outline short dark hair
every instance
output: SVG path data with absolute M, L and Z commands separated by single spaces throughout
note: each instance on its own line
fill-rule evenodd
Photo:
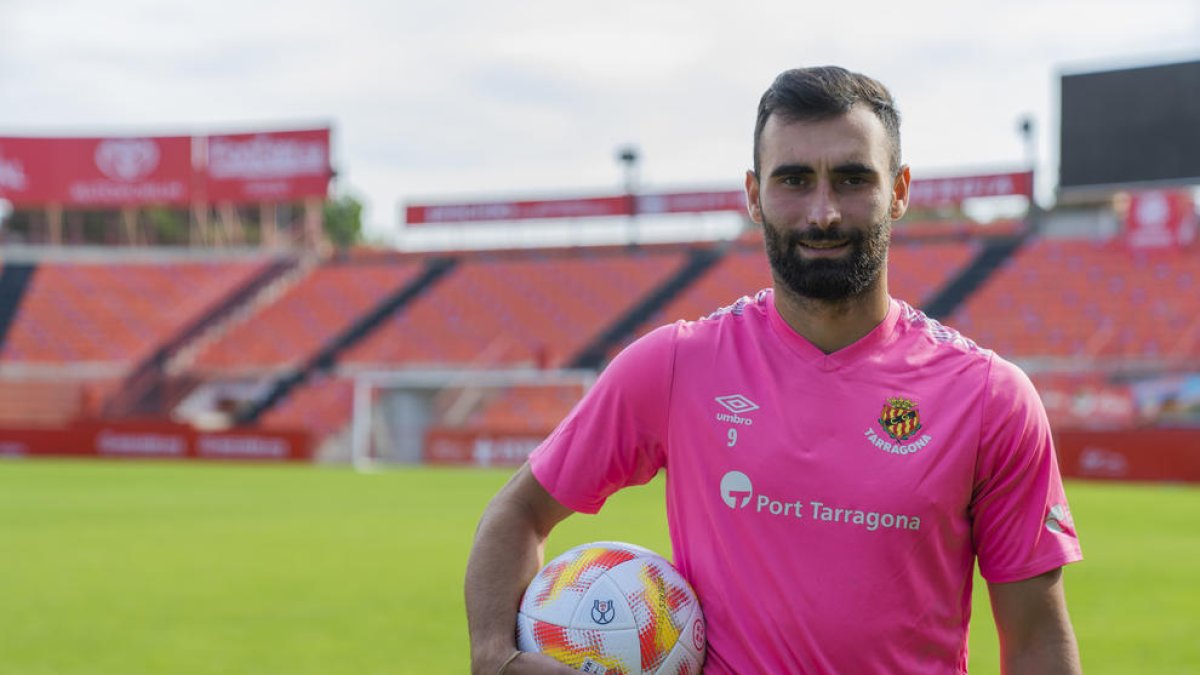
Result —
M 818 121 L 848 113 L 855 104 L 867 105 L 881 121 L 890 141 L 891 170 L 893 174 L 900 170 L 900 117 L 891 94 L 883 84 L 870 77 L 835 66 L 824 66 L 789 70 L 779 74 L 760 99 L 754 135 L 754 170 L 757 175 L 760 170 L 760 139 L 765 126 L 771 115 L 778 115 L 788 121 Z

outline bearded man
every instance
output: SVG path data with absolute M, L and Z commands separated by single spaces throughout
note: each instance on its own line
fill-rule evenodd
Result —
M 695 589 L 707 620 L 707 673 L 966 673 L 973 564 L 988 583 L 1005 673 L 1078 673 L 1078 651 L 1062 592 L 1061 567 L 1080 558 L 1044 410 L 1029 380 L 1015 366 L 888 294 L 887 259 L 891 222 L 905 215 L 911 171 L 901 163 L 899 117 L 889 90 L 869 77 L 831 66 L 782 72 L 760 100 L 754 138 L 754 167 L 745 176 L 749 215 L 763 229 L 774 285 L 697 321 L 661 326 L 626 349 L 603 372 L 596 385 L 496 496 L 483 514 L 468 564 L 466 594 L 474 673 L 574 673 L 546 656 L 515 652 L 513 626 L 522 591 L 541 565 L 542 544 L 554 525 L 573 512 L 595 513 L 612 493 L 666 471 L 666 505 L 674 562 Z

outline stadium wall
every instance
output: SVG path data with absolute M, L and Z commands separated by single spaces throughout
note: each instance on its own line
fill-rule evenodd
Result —
M 1065 477 L 1133 481 L 1165 481 L 1200 482 L 1200 429 L 1178 428 L 1143 428 L 1120 430 L 1063 430 L 1056 433 L 1056 443 L 1061 470 Z
M 313 460 L 313 445 L 310 433 L 299 431 L 234 428 L 218 431 L 202 431 L 189 426 L 164 421 L 114 422 L 89 420 L 76 422 L 68 426 L 48 428 L 28 427 L 0 428 L 0 457 L 51 457 L 55 456 L 187 460 L 202 460 L 288 462 L 307 462 Z

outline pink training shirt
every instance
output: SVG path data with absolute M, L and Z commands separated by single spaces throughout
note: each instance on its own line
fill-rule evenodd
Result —
M 594 513 L 618 488 L 647 482 L 661 469 L 667 469 L 667 513 L 675 563 L 696 589 L 708 622 L 708 673 L 966 673 L 973 562 L 989 582 L 1009 582 L 1029 578 L 1082 558 L 1061 482 L 1045 412 L 1031 383 L 1018 368 L 896 299 L 883 322 L 858 342 L 827 356 L 792 330 L 778 314 L 769 289 L 698 321 L 661 327 L 629 347 L 608 366 L 587 396 L 530 458 L 535 477 L 559 502 L 576 511 Z

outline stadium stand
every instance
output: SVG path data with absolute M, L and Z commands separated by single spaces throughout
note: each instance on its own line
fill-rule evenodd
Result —
M 351 372 L 379 368 L 483 368 L 525 366 L 556 368 L 570 364 L 604 329 L 687 264 L 687 249 L 673 246 L 647 248 L 632 252 L 622 249 L 516 251 L 482 254 L 460 254 L 459 264 L 450 274 L 400 312 L 394 314 L 339 358 L 340 369 Z M 350 379 L 324 375 L 301 385 L 261 417 L 262 424 L 282 428 L 301 424 L 325 437 L 344 429 L 350 419 L 353 389 Z M 480 398 L 467 423 L 484 424 L 528 412 L 527 424 L 543 424 L 567 411 L 579 395 L 518 390 Z
M 973 337 L 983 345 L 1015 358 L 1160 359 L 1194 359 L 1200 356 L 1200 258 L 1195 251 L 1133 252 L 1116 243 L 1035 239 L 1014 256 L 946 322 Z
M 485 405 L 481 406 L 465 426 L 499 429 L 551 429 L 561 421 L 579 400 L 579 391 L 570 388 L 556 387 L 534 387 L 521 390 L 512 390 L 499 394 Z
M 0 347 L 4 344 L 9 330 L 11 326 L 35 266 L 28 263 L 16 263 L 10 262 L 6 265 L 0 260 Z
M 244 418 L 236 407 L 228 421 L 278 431 L 299 429 L 343 448 L 353 410 L 353 378 L 360 372 L 378 370 L 473 370 L 578 367 L 584 354 L 608 357 L 640 334 L 677 319 L 695 319 L 771 283 L 760 237 L 752 231 L 736 241 L 712 244 L 411 254 L 346 255 L 310 266 L 286 262 L 287 274 L 264 274 L 278 259 L 126 257 L 71 262 L 60 257 L 0 265 L 0 311 L 11 319 L 0 347 L 0 427 L 60 427 L 85 418 L 113 419 L 110 401 L 129 388 L 133 373 L 153 365 L 162 374 L 163 353 L 204 343 L 173 380 L 161 377 L 131 400 L 160 399 L 173 407 L 208 383 L 242 386 L 256 414 Z M 1021 238 L 897 240 L 890 251 L 891 294 L 921 307 L 962 285 L 963 294 L 943 321 L 1025 367 L 1040 389 L 1056 429 L 1104 430 L 1138 428 L 1194 418 L 1189 386 L 1179 384 L 1200 362 L 1200 250 L 1131 251 L 1119 241 L 1065 240 L 1033 235 Z M 430 403 L 431 425 L 463 430 L 518 430 L 532 436 L 552 429 L 578 399 L 579 388 L 527 386 L 436 395 Z M 207 400 L 218 406 L 230 401 L 218 387 Z M 244 317 L 223 326 L 230 311 Z M 453 408 L 450 424 L 437 413 Z
M 314 434 L 316 438 L 323 439 L 336 434 L 344 428 L 350 419 L 353 405 L 353 384 L 350 379 L 327 375 L 315 377 L 294 390 L 277 405 L 266 411 L 259 421 L 264 427 L 288 429 L 303 428 Z
M 175 261 L 164 258 L 134 261 L 113 258 L 103 261 L 48 261 L 21 264 L 23 280 L 5 285 L 2 296 L 12 319 L 0 349 L 0 404 L 4 409 L 0 424 L 61 424 L 73 419 L 99 416 L 110 399 L 123 389 L 127 377 L 168 343 L 203 319 L 240 287 L 257 277 L 270 263 L 265 259 L 198 261 Z M 10 262 L 8 270 L 19 267 Z
M 485 391 L 458 426 L 466 428 L 551 430 L 578 402 L 580 393 L 577 388 L 551 387 L 529 387 L 516 389 Z M 326 375 L 317 377 L 298 388 L 278 405 L 267 411 L 259 421 L 264 427 L 282 429 L 304 428 L 321 440 L 345 431 L 351 419 L 354 395 L 352 378 Z M 437 412 L 445 412 L 443 404 Z
M 17 425 L 50 426 L 64 425 L 84 414 L 86 404 L 84 391 L 76 384 L 70 381 L 38 379 L 32 380 L 20 379 L 0 380 L 0 427 Z
M 428 293 L 418 298 L 406 312 L 392 316 L 384 325 L 346 353 L 341 363 L 361 368 L 384 366 L 419 367 L 525 365 L 560 367 L 569 362 L 606 323 L 630 307 L 684 263 L 684 252 L 664 249 L 627 254 L 617 251 L 543 252 L 483 255 L 464 258 L 456 270 Z
M 307 359 L 355 319 L 414 278 L 420 270 L 420 264 L 409 262 L 361 264 L 342 261 L 333 261 L 317 267 L 275 301 L 232 329 L 197 355 L 191 370 L 206 374 L 225 371 L 244 372 L 248 370 L 263 371 L 295 367 Z
M 223 296 L 249 281 L 266 264 L 264 260 L 227 262 L 144 262 L 86 263 L 48 262 L 38 265 L 22 300 L 6 340 L 0 350 L 0 363 L 53 364 L 101 363 L 123 366 L 133 364 L 217 303 Z
M 635 332 L 639 335 L 644 334 L 655 327 L 681 319 L 698 319 L 743 296 L 770 285 L 770 271 L 760 246 L 743 246 L 730 249 L 708 272 L 661 310 L 651 317 Z
M 889 292 L 894 296 L 918 308 L 924 308 L 940 289 L 974 261 L 981 247 L 976 241 L 934 241 L 922 243 L 907 242 L 894 244 L 889 252 Z

